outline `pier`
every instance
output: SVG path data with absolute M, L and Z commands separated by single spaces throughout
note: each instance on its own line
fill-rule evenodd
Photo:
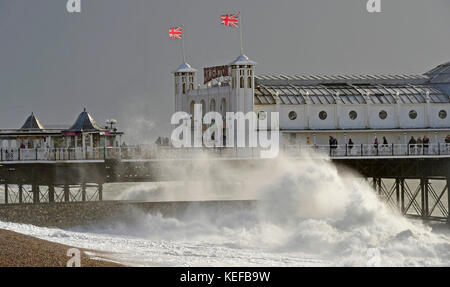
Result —
M 103 201 L 103 185 L 107 183 L 134 182 L 151 182 L 189 180 L 214 180 L 212 169 L 229 168 L 242 171 L 266 164 L 270 165 L 274 159 L 264 159 L 259 156 L 260 150 L 255 148 L 193 149 L 176 149 L 168 147 L 140 146 L 136 147 L 121 147 L 90 149 L 50 149 L 16 150 L 10 158 L 2 157 L 0 164 L 0 181 L 4 188 L 4 205 L 70 202 Z M 283 146 L 280 152 L 286 157 L 301 164 L 309 152 L 319 160 L 325 156 L 331 159 L 341 173 L 351 169 L 370 183 L 375 191 L 389 206 L 407 216 L 427 220 L 450 221 L 450 195 L 449 191 L 450 175 L 450 153 L 446 144 L 427 146 L 391 145 L 387 146 L 361 145 L 357 146 L 339 145 L 331 148 L 327 146 Z

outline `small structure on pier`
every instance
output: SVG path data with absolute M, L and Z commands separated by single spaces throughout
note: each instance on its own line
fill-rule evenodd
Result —
M 33 150 L 39 149 L 41 151 L 44 149 L 77 149 L 84 150 L 88 152 L 97 148 L 114 147 L 118 146 L 121 141 L 122 132 L 111 126 L 100 127 L 95 121 L 93 117 L 84 109 L 79 115 L 73 125 L 69 127 L 51 128 L 47 127 L 40 122 L 34 112 L 27 118 L 20 129 L 10 129 L 0 130 L 0 138 L 1 160 L 18 160 L 21 154 L 22 160 L 27 158 L 34 159 L 38 157 Z

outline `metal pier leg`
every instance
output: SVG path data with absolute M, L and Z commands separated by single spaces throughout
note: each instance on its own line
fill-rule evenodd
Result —
M 382 191 L 381 178 L 378 178 L 377 180 L 378 194 L 379 195 L 381 196 L 382 195 Z
M 32 184 L 33 203 L 38 203 L 40 202 L 39 185 L 36 184 Z
M 6 182 L 4 185 L 4 203 L 7 204 L 8 204 L 9 195 L 8 194 L 8 185 Z
M 395 184 L 396 200 L 396 205 L 398 209 L 400 206 L 400 179 L 397 178 Z
M 49 203 L 54 203 L 55 201 L 55 192 L 54 185 L 49 185 L 48 188 Z
M 104 184 L 100 183 L 98 185 L 98 197 L 99 201 L 102 201 L 103 199 L 103 185 Z
M 427 217 L 431 216 L 431 214 L 429 214 L 429 181 L 428 179 L 424 179 L 425 191 L 424 189 L 425 195 L 425 213 Z
M 86 200 L 86 183 L 82 183 L 81 189 L 82 195 L 82 201 L 85 202 Z
M 401 212 L 404 216 L 405 212 L 405 179 L 400 179 L 401 187 Z
M 448 205 L 447 207 L 448 215 L 447 222 L 449 226 L 450 224 L 450 174 L 448 175 L 447 176 L 447 205 Z
M 68 184 L 65 184 L 64 187 L 64 200 L 65 202 L 69 202 L 70 200 L 70 189 Z
M 375 191 L 377 191 L 377 179 L 375 178 L 373 178 L 372 182 L 374 192 Z
M 23 203 L 23 185 L 21 184 L 20 183 L 18 187 L 19 197 L 19 203 Z
M 425 181 L 422 177 L 422 179 L 420 179 L 420 184 L 421 202 L 421 217 L 424 218 L 426 217 L 425 208 Z

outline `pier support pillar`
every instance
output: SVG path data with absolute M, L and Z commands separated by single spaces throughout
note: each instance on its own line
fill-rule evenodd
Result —
M 381 182 L 382 184 L 381 178 L 378 178 L 377 181 L 377 187 L 378 195 L 380 195 L 381 197 L 382 193 L 382 186 Z
M 32 184 L 33 203 L 38 203 L 40 202 L 39 185 L 35 184 Z
M 421 216 L 422 218 L 426 218 L 428 215 L 428 191 L 428 179 L 421 178 L 420 183 L 421 201 Z
M 424 185 L 425 189 L 424 188 L 425 196 L 425 213 L 427 217 L 431 215 L 429 211 L 429 179 L 425 179 L 424 181 Z
M 448 215 L 447 222 L 450 227 L 450 174 L 448 175 L 447 176 L 447 207 Z
M 400 180 L 401 192 L 400 197 L 401 195 L 401 212 L 403 216 L 405 213 L 405 179 L 403 178 L 401 179 Z
M 99 201 L 102 201 L 103 199 L 103 185 L 104 184 L 100 183 L 98 185 L 98 197 Z
M 64 187 L 64 200 L 65 202 L 69 202 L 70 200 L 70 188 L 68 184 L 65 184 Z
M 85 202 L 86 200 L 86 183 L 82 183 L 81 188 L 82 201 Z
M 55 190 L 54 185 L 51 185 L 51 183 L 48 187 L 48 193 L 49 203 L 54 203 L 55 201 Z
M 4 200 L 5 204 L 8 204 L 9 198 L 8 189 L 8 185 L 6 182 L 4 185 Z
M 20 184 L 18 186 L 18 190 L 19 196 L 18 194 L 19 198 L 19 203 L 23 203 L 23 186 L 24 185 Z
M 399 208 L 400 208 L 400 179 L 396 178 L 395 183 L 396 202 L 396 207 Z

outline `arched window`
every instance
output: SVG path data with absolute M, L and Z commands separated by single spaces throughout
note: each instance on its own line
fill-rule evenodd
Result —
M 252 88 L 252 78 L 250 77 L 249 76 L 247 80 L 248 82 L 248 88 Z
M 240 88 L 244 88 L 244 77 L 241 76 L 240 79 Z
M 191 82 L 189 88 L 190 86 L 190 90 L 193 90 L 194 88 L 193 82 L 192 84 Z
M 190 106 L 190 113 L 192 117 L 194 115 L 194 111 L 195 103 L 194 101 L 191 101 Z
M 214 99 L 213 98 L 210 102 L 210 111 L 216 111 L 216 103 Z
M 220 113 L 221 113 L 223 118 L 225 118 L 226 112 L 226 101 L 224 97 L 221 101 L 220 108 Z
M 200 102 L 202 106 L 202 116 L 204 116 L 206 112 L 206 105 L 204 100 L 200 100 L 202 101 Z
M 185 94 L 186 92 L 186 83 L 183 83 L 182 86 L 182 93 Z

